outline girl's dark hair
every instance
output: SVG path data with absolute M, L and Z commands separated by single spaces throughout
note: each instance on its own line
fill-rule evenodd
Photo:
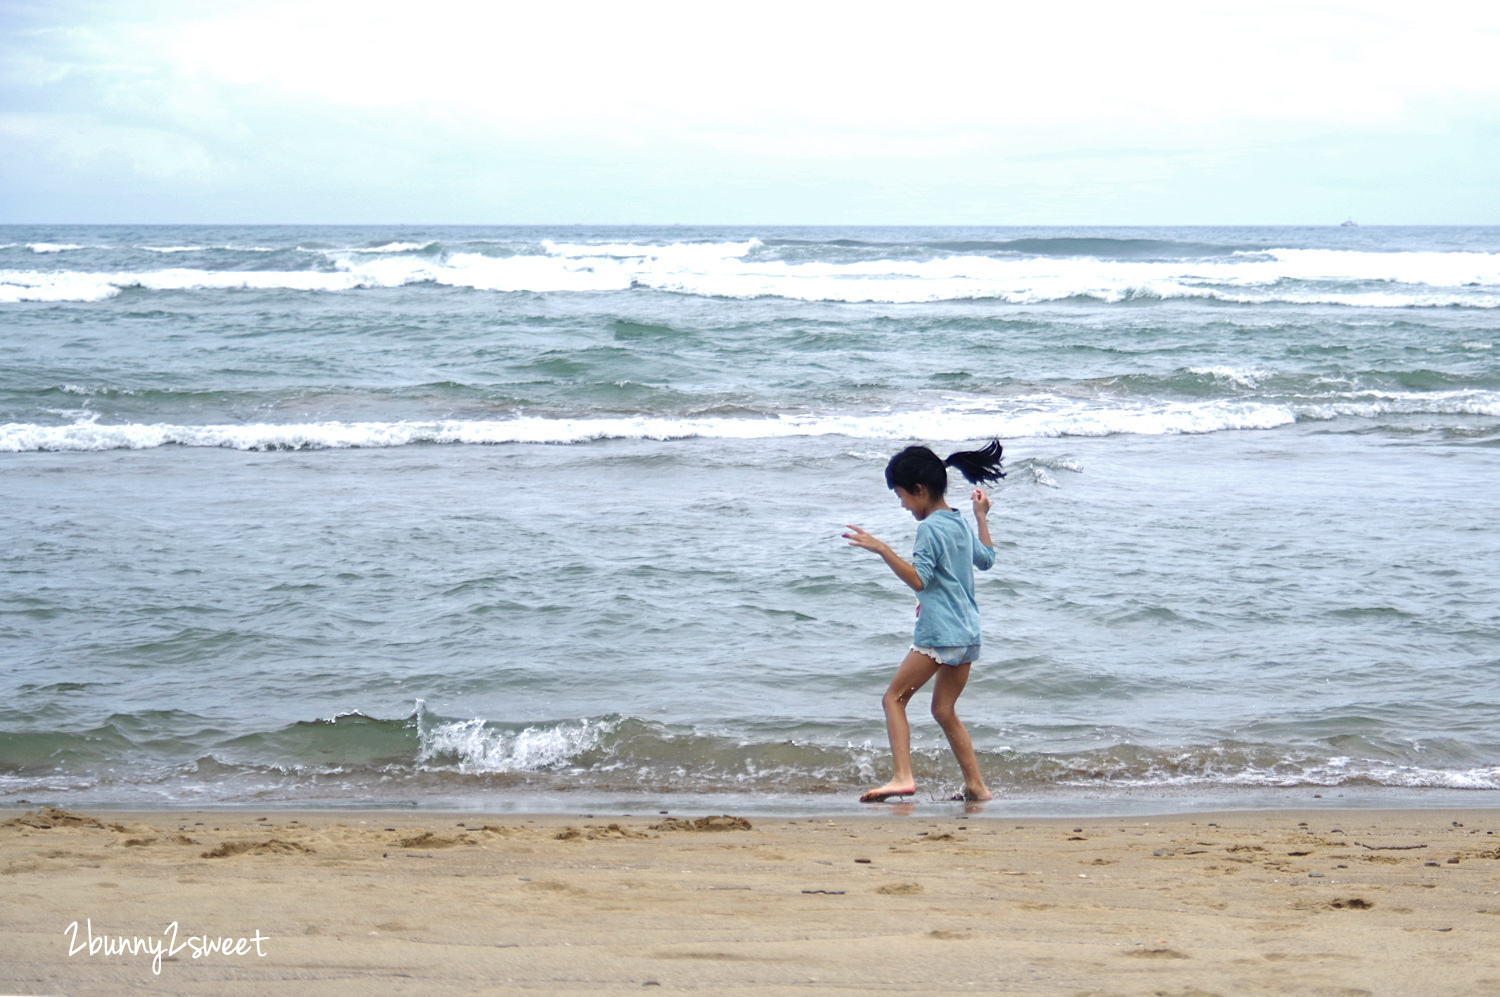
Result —
M 947 486 L 947 466 L 955 467 L 971 483 L 978 484 L 997 481 L 1005 476 L 1001 468 L 1003 446 L 996 440 L 978 450 L 952 453 L 946 460 L 941 459 L 930 449 L 924 446 L 910 446 L 894 456 L 888 463 L 885 473 L 888 488 L 899 488 L 914 494 L 918 485 L 924 486 L 929 496 L 936 497 L 944 494 Z

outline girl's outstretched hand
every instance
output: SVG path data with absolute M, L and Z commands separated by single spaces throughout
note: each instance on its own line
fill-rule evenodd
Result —
M 844 538 L 850 541 L 849 545 L 876 552 L 884 548 L 885 544 L 864 530 L 857 526 L 846 524 L 849 532 L 842 534 Z
M 982 488 L 977 487 L 973 489 L 971 497 L 973 505 L 973 509 L 976 519 L 984 520 L 991 508 L 991 500 Z

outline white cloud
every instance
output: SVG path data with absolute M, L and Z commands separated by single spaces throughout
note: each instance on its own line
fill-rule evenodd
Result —
M 1292 221 L 1308 209 L 1370 216 L 1376 195 L 1410 213 L 1441 202 L 1445 219 L 1500 218 L 1500 196 L 1481 174 L 1500 137 L 1500 6 L 1437 2 L 959 3 L 547 3 L 363 0 L 240 0 L 210 6 L 188 0 L 59 1 L 0 34 L 0 111 L 10 114 L 5 183 L 10 191 L 64 191 L 69 170 L 121 203 L 146 196 L 131 178 L 161 179 L 140 210 L 157 213 L 201 194 L 197 210 L 245 220 L 297 217 L 433 220 L 1099 221 Z M 1328 207 L 1330 190 L 1368 193 Z M 1431 176 L 1432 162 L 1456 163 L 1449 178 Z M 174 189 L 171 177 L 202 183 Z
M 1500 11 L 1467 3 L 967 3 L 929 4 L 777 2 L 748 5 L 441 2 L 420 7 L 385 0 L 262 3 L 160 31 L 154 40 L 176 73 L 365 107 L 440 107 L 485 120 L 567 129 L 618 127 L 689 129 L 829 128 L 852 131 L 952 128 L 1065 127 L 1083 124 L 1202 125 L 1242 119 L 1347 123 L 1389 121 L 1402 115 L 1412 99 L 1436 94 L 1492 98 L 1500 93 Z
M 201 144 L 176 132 L 164 129 L 107 124 L 86 116 L 0 113 L 0 136 L 7 148 L 6 158 L 28 157 L 47 168 L 83 174 L 128 172 L 156 180 L 206 179 L 214 173 L 214 159 Z

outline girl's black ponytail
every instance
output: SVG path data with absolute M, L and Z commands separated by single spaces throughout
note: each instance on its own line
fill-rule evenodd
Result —
M 1001 467 L 1003 447 L 997 439 L 980 450 L 953 453 L 943 462 L 946 466 L 955 468 L 970 482 L 976 485 L 999 480 L 1005 476 Z
M 945 493 L 948 482 L 947 467 L 955 467 L 971 483 L 993 482 L 1005 477 L 1001 467 L 1002 445 L 996 440 L 980 450 L 953 453 L 944 461 L 926 446 L 909 446 L 893 457 L 887 465 L 885 475 L 888 488 L 900 488 L 914 494 L 920 485 L 931 499 L 940 497 Z

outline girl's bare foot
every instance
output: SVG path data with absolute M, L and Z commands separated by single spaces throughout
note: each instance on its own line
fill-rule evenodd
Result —
M 985 788 L 981 787 L 978 791 L 967 788 L 961 793 L 953 795 L 950 799 L 951 801 L 974 802 L 985 802 L 993 799 L 992 794 Z
M 859 798 L 860 802 L 883 802 L 892 797 L 914 795 L 916 791 L 915 782 L 900 782 L 892 781 L 880 787 L 866 791 Z

